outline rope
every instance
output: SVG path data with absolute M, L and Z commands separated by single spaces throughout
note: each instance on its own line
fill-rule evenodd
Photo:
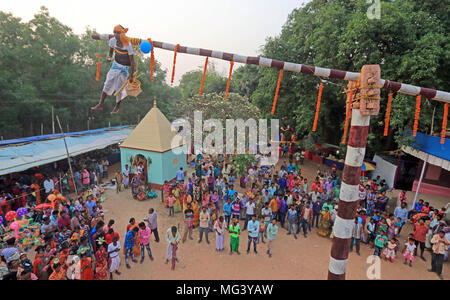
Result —
M 171 85 L 173 85 L 174 77 L 175 73 L 175 69 L 176 61 L 177 53 L 179 45 L 180 44 L 176 44 L 174 51 L 173 67 L 172 72 Z
M 314 120 L 313 127 L 312 131 L 315 132 L 316 130 L 318 118 L 319 115 L 320 105 L 322 95 L 323 87 L 323 83 L 321 82 L 319 87 L 319 91 L 317 103 L 316 108 L 315 116 Z
M 280 86 L 283 73 L 283 69 L 280 69 L 279 74 L 278 81 L 274 98 L 273 105 L 271 113 L 273 115 L 275 111 L 278 95 Z
M 421 99 L 421 95 L 418 95 L 416 98 L 416 105 L 414 121 L 413 134 L 414 137 L 416 137 L 418 127 L 418 123 L 420 112 Z
M 389 121 L 390 117 L 391 107 L 392 98 L 393 94 L 391 93 L 389 93 L 388 97 L 388 101 L 386 114 L 385 125 L 384 132 L 384 136 L 387 136 L 388 134 Z
M 440 143 L 443 144 L 444 144 L 447 128 L 448 110 L 448 103 L 445 103 L 444 106 L 444 113 L 442 127 L 441 135 L 441 139 Z
M 230 67 L 229 74 L 228 78 L 227 85 L 224 97 L 224 100 L 226 100 L 228 95 L 229 91 L 231 76 L 234 64 L 234 62 L 232 61 L 230 61 Z
M 206 57 L 204 68 L 201 84 L 199 92 L 199 96 L 200 95 L 202 94 L 205 78 L 206 73 L 207 69 L 208 61 L 208 57 Z

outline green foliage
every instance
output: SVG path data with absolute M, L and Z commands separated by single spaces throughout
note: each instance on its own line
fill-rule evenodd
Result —
M 289 16 L 279 36 L 268 38 L 260 55 L 276 59 L 304 64 L 358 72 L 364 64 L 381 64 L 382 78 L 446 91 L 450 89 L 450 32 L 448 16 L 450 12 L 450 6 L 442 1 L 420 1 L 410 0 L 382 1 L 381 19 L 370 19 L 365 15 L 369 5 L 365 0 L 313 0 L 301 8 L 295 9 Z M 304 138 L 311 133 L 314 116 L 320 79 L 310 75 L 288 72 L 284 72 L 275 114 L 276 117 L 286 117 L 295 129 L 299 138 Z M 368 144 L 368 153 L 395 149 L 407 142 L 403 137 L 403 128 L 412 128 L 415 108 L 415 97 L 401 94 L 394 95 L 391 112 L 389 136 L 383 138 L 384 122 L 387 99 L 387 91 L 382 92 L 380 114 L 371 118 L 371 126 Z M 345 118 L 345 96 L 342 92 L 346 87 L 345 81 L 327 79 L 324 83 L 324 87 L 317 129 L 317 138 L 332 144 L 338 145 L 342 137 Z M 278 70 L 260 67 L 256 70 L 249 67 L 241 70 L 240 78 L 247 78 L 246 82 L 238 84 L 251 87 L 256 79 L 258 86 L 251 92 L 250 100 L 259 107 L 264 115 L 269 116 L 272 106 L 278 75 Z M 422 99 L 419 131 L 430 132 L 432 110 L 436 106 L 434 131 L 438 132 L 442 121 L 443 103 Z M 248 95 L 241 89 L 235 89 L 243 95 Z
M 195 95 L 180 102 L 175 109 L 175 113 L 180 117 L 187 117 L 192 120 L 194 112 L 197 110 L 202 112 L 203 120 L 212 119 L 216 119 L 221 120 L 224 125 L 225 123 L 225 119 L 241 119 L 246 120 L 252 118 L 258 120 L 261 116 L 260 110 L 254 105 L 238 94 L 234 93 L 229 93 L 226 100 L 224 102 L 224 93 L 211 93 L 209 94 Z
M 219 93 L 225 91 L 227 83 L 227 78 L 223 77 L 216 71 L 213 63 L 208 63 L 202 94 Z M 188 72 L 183 75 L 180 81 L 180 88 L 184 99 L 191 97 L 198 94 L 200 88 L 203 75 L 203 69 L 197 70 Z
M 254 165 L 256 159 L 254 155 L 246 154 L 239 154 L 236 156 L 232 156 L 233 165 L 237 174 L 242 175 L 247 173 L 247 166 Z
M 179 89 L 169 87 L 165 82 L 166 72 L 162 71 L 158 61 L 155 67 L 155 83 L 150 83 L 149 66 L 149 58 L 145 59 L 139 54 L 139 71 L 143 92 L 138 99 L 126 98 L 121 107 L 121 113 L 111 116 L 110 112 L 115 102 L 114 97 L 107 97 L 103 112 L 91 111 L 90 107 L 98 102 L 110 64 L 105 59 L 109 49 L 107 42 L 99 42 L 92 39 L 90 35 L 96 31 L 88 28 L 83 35 L 75 35 L 72 30 L 51 16 L 45 6 L 28 22 L 23 22 L 18 18 L 0 11 L 0 67 L 2 71 L 0 75 L 0 103 L 2 107 L 0 111 L 0 135 L 5 139 L 41 134 L 41 124 L 43 124 L 44 135 L 52 132 L 51 111 L 53 105 L 55 114 L 59 116 L 65 131 L 68 125 L 70 131 L 86 130 L 89 118 L 90 129 L 117 125 L 136 124 L 153 105 L 153 96 L 158 98 L 158 106 L 169 119 L 173 119 L 172 108 L 182 97 Z M 95 81 L 97 53 L 102 56 L 100 82 Z M 59 132 L 57 124 L 55 131 Z

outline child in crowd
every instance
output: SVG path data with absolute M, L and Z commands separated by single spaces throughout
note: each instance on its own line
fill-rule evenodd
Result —
M 259 244 L 260 239 L 262 243 L 266 243 L 264 241 L 264 235 L 266 230 L 266 226 L 267 226 L 264 220 L 264 217 L 261 217 L 260 220 L 259 224 L 258 241 Z
M 405 258 L 404 263 L 405 264 L 407 264 L 409 260 L 409 265 L 411 268 L 412 266 L 412 262 L 414 262 L 415 256 L 414 258 L 414 254 L 416 247 L 414 239 L 410 238 L 409 237 L 407 244 L 406 242 L 403 251 L 403 257 Z

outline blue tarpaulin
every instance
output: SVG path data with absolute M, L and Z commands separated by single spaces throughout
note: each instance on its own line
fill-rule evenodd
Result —
M 441 138 L 437 136 L 433 136 L 417 132 L 415 139 L 415 142 L 410 146 L 412 147 L 429 154 L 446 160 L 450 161 L 450 139 L 445 139 L 444 144 L 440 144 Z M 409 131 L 407 134 L 411 135 L 412 135 L 412 132 L 409 134 Z
M 60 135 L 49 135 L 32 137 L 3 141 L 0 145 L 0 175 L 23 171 L 30 168 L 58 161 L 67 158 L 63 137 Z M 74 156 L 98 149 L 102 149 L 108 146 L 124 141 L 133 129 L 128 126 L 121 126 L 119 127 L 106 128 L 81 132 L 69 133 L 65 134 L 70 156 Z

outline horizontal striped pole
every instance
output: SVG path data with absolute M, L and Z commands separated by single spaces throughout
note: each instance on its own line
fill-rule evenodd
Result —
M 316 76 L 351 81 L 357 81 L 360 75 L 359 73 L 318 67 L 282 61 L 268 58 L 247 56 L 205 49 L 189 47 L 180 45 L 177 50 L 178 53 L 184 53 L 194 55 L 209 57 L 246 64 L 250 64 L 280 69 L 293 72 L 308 74 Z M 414 96 L 421 95 L 426 98 L 446 103 L 450 103 L 450 93 L 448 92 L 420 87 L 388 80 L 380 79 L 381 88 L 395 92 Z M 153 41 L 154 47 L 171 51 L 175 50 L 176 45 L 157 41 Z M 114 36 L 111 34 L 93 34 L 91 37 L 96 40 L 108 40 Z M 141 39 L 135 39 L 140 43 Z

